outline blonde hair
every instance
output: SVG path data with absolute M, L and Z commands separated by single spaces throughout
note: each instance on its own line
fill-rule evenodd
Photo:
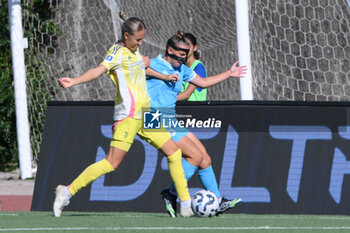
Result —
M 146 29 L 146 27 L 143 21 L 140 19 L 136 17 L 132 17 L 128 18 L 127 17 L 125 13 L 121 11 L 120 13 L 119 11 L 119 17 L 124 20 L 123 24 L 122 25 L 122 32 L 121 30 L 122 36 L 121 34 L 122 41 L 124 40 L 124 36 L 126 32 L 132 35 L 136 34 L 135 33 Z

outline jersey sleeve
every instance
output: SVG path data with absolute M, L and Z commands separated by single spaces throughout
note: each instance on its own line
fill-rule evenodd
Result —
M 159 72 L 157 71 L 159 67 L 158 68 L 157 58 L 153 58 L 151 59 L 150 60 L 150 64 L 149 68 L 154 69 L 152 70 Z
M 184 70 L 183 81 L 189 82 L 193 80 L 195 78 L 196 74 L 193 70 L 187 67 L 186 65 L 182 64 L 183 67 L 182 67 Z
M 202 63 L 198 63 L 194 69 L 195 72 L 202 78 L 206 78 L 207 76 L 206 70 L 203 64 Z M 202 88 L 198 87 L 195 88 L 200 92 L 201 90 L 202 92 Z
M 207 77 L 206 71 L 204 65 L 200 63 L 198 63 L 198 64 L 194 69 L 194 70 L 200 77 L 205 78 Z
M 120 55 L 122 46 L 118 44 L 115 44 L 109 49 L 104 59 L 101 63 L 100 65 L 102 65 L 106 67 L 107 69 L 107 73 L 111 70 L 118 68 L 121 64 L 121 58 L 120 60 L 121 53 Z

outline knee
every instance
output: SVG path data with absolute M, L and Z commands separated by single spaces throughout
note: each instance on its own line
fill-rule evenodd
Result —
M 182 153 L 180 147 L 171 139 L 169 139 L 163 146 L 159 148 L 160 151 L 167 157 L 168 157 L 176 153 Z
M 199 167 L 202 162 L 203 156 L 201 152 L 196 150 L 194 150 L 189 154 L 183 155 L 188 162 L 190 163 L 194 166 Z
M 124 157 L 127 152 L 121 150 L 117 148 L 110 147 L 110 149 L 105 158 L 111 165 L 116 170 L 122 161 Z
M 203 157 L 202 153 L 195 153 L 194 156 L 193 160 L 195 164 L 196 167 L 200 167 L 198 166 L 202 163 Z
M 201 168 L 199 169 L 204 169 L 209 167 L 210 165 L 211 167 L 211 156 L 210 158 L 209 154 L 205 153 L 204 155 L 203 153 L 203 158 L 201 162 L 199 167 Z
M 105 159 L 109 162 L 114 169 L 118 169 L 117 168 L 121 162 L 121 161 L 116 159 L 111 156 L 109 156 L 107 155 Z

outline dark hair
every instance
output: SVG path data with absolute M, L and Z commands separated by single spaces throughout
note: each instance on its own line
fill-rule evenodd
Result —
M 129 34 L 133 35 L 137 32 L 146 29 L 146 27 L 143 21 L 140 19 L 136 17 L 132 17 L 128 18 L 127 17 L 125 13 L 121 11 L 120 13 L 119 11 L 119 15 L 121 19 L 125 20 L 123 24 L 122 25 L 122 33 L 121 37 L 123 41 L 125 32 L 129 33 Z
M 177 46 L 179 43 L 183 43 L 189 46 L 189 44 L 184 37 L 184 33 L 182 31 L 178 31 L 176 35 L 174 35 L 167 41 L 166 50 L 167 52 L 169 47 L 175 48 L 179 47 Z
M 185 33 L 183 37 L 188 40 L 189 40 L 192 45 L 195 46 L 197 45 L 197 40 L 195 36 L 191 33 Z M 200 59 L 200 55 L 199 52 L 195 51 L 193 51 L 194 58 L 198 60 Z

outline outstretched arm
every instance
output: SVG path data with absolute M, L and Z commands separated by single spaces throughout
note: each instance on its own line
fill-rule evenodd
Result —
M 246 66 L 238 66 L 238 61 L 234 63 L 230 69 L 224 72 L 214 76 L 210 76 L 204 79 L 197 75 L 196 75 L 194 79 L 191 80 L 191 84 L 192 83 L 197 86 L 202 88 L 206 88 L 214 85 L 225 80 L 230 77 L 238 77 L 243 78 L 247 71 L 247 70 Z
M 107 69 L 105 66 L 101 65 L 98 66 L 87 71 L 83 74 L 75 78 L 63 77 L 58 80 L 60 85 L 65 88 L 67 88 L 78 84 L 87 82 L 95 79 L 99 77 L 104 73 L 108 70 Z

